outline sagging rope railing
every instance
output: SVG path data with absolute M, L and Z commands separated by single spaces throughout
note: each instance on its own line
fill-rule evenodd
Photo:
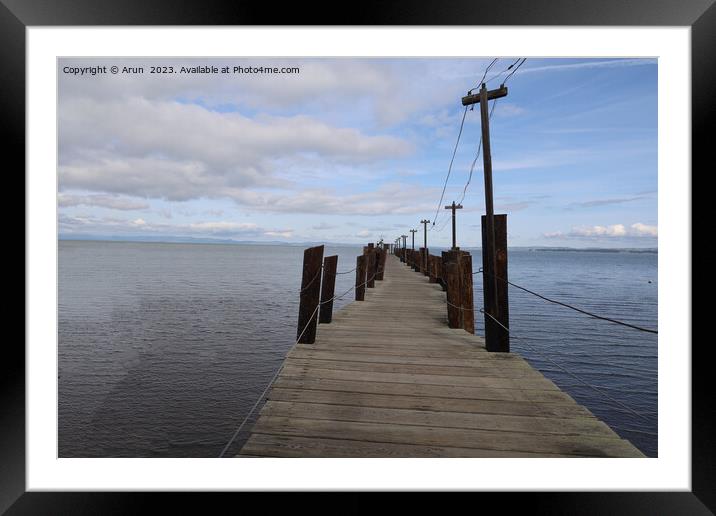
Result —
M 302 287 L 299 291 L 299 293 L 302 293 L 308 290 L 309 288 L 321 274 L 323 270 L 323 265 L 320 265 L 318 271 L 314 276 L 308 283 L 306 286 Z
M 560 301 L 554 300 L 521 286 L 499 277 L 500 276 L 495 276 L 498 280 L 503 281 L 509 285 L 529 293 L 551 303 L 563 306 L 597 319 L 610 322 L 645 332 L 658 334 L 658 331 L 628 323 L 600 315 L 595 314 Z M 467 310 L 478 311 L 474 308 L 466 308 L 454 305 L 448 301 L 446 301 L 447 304 L 456 308 L 459 310 Z M 485 272 L 481 268 L 471 274 L 475 275 Z
M 553 365 L 575 380 L 602 395 L 604 398 L 609 400 L 636 416 L 648 422 L 649 418 L 621 402 L 610 396 L 602 390 L 576 375 L 572 373 L 558 363 L 553 360 L 548 356 L 542 353 L 526 343 L 526 339 L 516 335 L 490 314 L 482 308 L 478 310 L 492 320 L 510 334 L 511 338 L 516 338 L 525 345 L 528 349 Z
M 559 305 L 573 310 L 597 319 L 606 321 L 641 331 L 656 334 L 658 334 L 658 330 L 646 328 L 607 317 L 598 315 L 579 308 L 560 301 L 549 298 L 498 276 L 487 273 L 505 283 L 551 303 Z M 482 273 L 486 273 L 481 267 L 478 271 L 472 274 Z
M 313 283 L 320 276 L 323 269 L 323 265 L 322 264 L 318 272 L 311 280 L 306 286 L 299 290 L 299 293 L 305 292 Z M 335 272 L 336 275 L 341 275 L 348 274 L 354 272 L 358 268 L 354 267 L 353 269 L 346 271 L 339 272 Z
M 566 369 L 561 365 L 538 351 L 526 343 L 524 338 L 516 336 L 510 329 L 482 308 L 473 308 L 470 297 L 470 306 L 464 306 L 453 303 L 448 299 L 444 300 L 448 306 L 456 309 L 461 312 L 480 312 L 493 321 L 511 336 L 518 339 L 529 350 L 542 357 L 563 372 L 578 382 L 597 392 L 614 405 L 648 422 L 648 417 L 616 399 L 597 387 Z M 497 276 L 497 278 L 515 287 L 526 291 L 548 301 L 564 306 L 593 317 L 638 329 L 654 332 L 637 326 L 594 314 L 559 301 L 553 300 Z M 440 278 L 440 281 L 445 283 L 448 289 L 453 282 L 449 275 L 461 275 L 454 266 L 452 269 L 444 268 L 440 270 L 433 268 L 429 270 L 429 274 L 446 274 L 447 278 Z M 419 253 L 411 252 L 408 256 L 408 265 L 416 261 Z M 443 254 L 443 258 L 459 262 L 461 254 L 450 256 Z M 482 268 L 468 275 L 470 276 L 485 272 Z
M 354 285 L 340 295 L 334 295 L 329 299 L 318 302 L 307 322 L 298 336 L 296 340 L 283 357 L 281 365 L 274 374 L 266 386 L 221 452 L 218 457 L 223 458 L 226 453 L 236 439 L 247 422 L 253 414 L 261 401 L 265 399 L 267 393 L 278 377 L 284 367 L 285 359 L 299 343 L 305 333 L 314 321 L 318 313 L 321 306 L 331 303 L 335 300 L 341 299 L 354 290 L 365 286 L 379 275 L 379 271 L 375 270 L 373 274 L 362 283 Z M 342 273 L 344 274 L 357 270 L 357 267 L 352 270 Z M 309 284 L 315 281 L 315 276 Z M 305 291 L 308 286 L 300 291 Z M 322 265 L 319 274 L 323 269 Z
M 605 321 L 640 331 L 654 334 L 658 334 L 658 330 L 647 328 L 608 317 L 596 314 L 561 301 L 550 298 L 499 276 L 497 275 L 491 275 L 500 281 L 548 302 L 570 309 L 596 319 Z M 473 306 L 466 308 L 447 302 L 448 305 L 460 310 L 468 310 L 475 311 Z M 473 275 L 487 272 L 482 267 L 471 274 Z M 436 260 L 439 257 L 435 256 Z M 435 255 L 429 255 L 432 257 Z

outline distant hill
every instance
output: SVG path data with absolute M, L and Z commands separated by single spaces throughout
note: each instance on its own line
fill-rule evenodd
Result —
M 241 245 L 278 245 L 306 247 L 324 244 L 337 247 L 354 247 L 364 245 L 360 243 L 318 242 L 300 242 L 236 240 L 229 239 L 167 236 L 158 235 L 148 236 L 118 236 L 96 235 L 73 235 L 59 234 L 59 240 L 100 241 L 126 242 L 206 244 Z M 658 253 L 658 248 L 581 248 L 534 246 L 510 246 L 509 250 L 520 251 L 551 252 L 559 251 L 582 252 L 598 252 L 611 253 L 622 252 L 645 253 Z M 449 247 L 435 246 L 430 248 L 435 252 L 446 251 Z M 481 247 L 460 247 L 467 251 L 481 251 Z

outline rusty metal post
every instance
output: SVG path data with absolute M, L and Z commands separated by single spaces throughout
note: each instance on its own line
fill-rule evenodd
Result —
M 303 268 L 300 296 L 298 321 L 297 328 L 297 339 L 299 343 L 311 344 L 315 342 L 321 280 L 321 274 L 324 245 L 309 248 L 304 251 Z

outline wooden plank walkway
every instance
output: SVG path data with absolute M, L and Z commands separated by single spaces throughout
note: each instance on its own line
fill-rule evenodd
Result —
M 440 287 L 391 256 L 387 260 L 384 281 L 377 281 L 374 289 L 367 289 L 365 302 L 353 302 L 334 315 L 332 323 L 319 325 L 316 343 L 297 345 L 288 355 L 284 367 L 267 396 L 267 400 L 239 456 L 268 457 L 644 457 L 640 451 L 619 436 L 515 353 L 487 353 L 482 338 L 447 326 L 445 295 Z

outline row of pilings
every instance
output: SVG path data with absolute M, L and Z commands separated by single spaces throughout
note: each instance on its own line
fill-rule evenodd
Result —
M 336 297 L 335 290 L 336 275 L 348 273 L 353 271 L 338 272 L 338 255 L 324 256 L 324 245 L 309 248 L 304 251 L 301 289 L 299 295 L 299 310 L 297 328 L 297 343 L 310 344 L 315 342 L 318 323 L 327 324 L 331 322 L 333 310 L 333 302 Z M 356 257 L 355 278 L 354 292 L 356 301 L 364 301 L 366 288 L 374 288 L 376 281 L 383 281 L 387 255 L 389 251 L 389 246 L 381 244 L 368 243 L 363 249 L 363 254 Z M 340 298 L 348 293 L 339 294 Z

